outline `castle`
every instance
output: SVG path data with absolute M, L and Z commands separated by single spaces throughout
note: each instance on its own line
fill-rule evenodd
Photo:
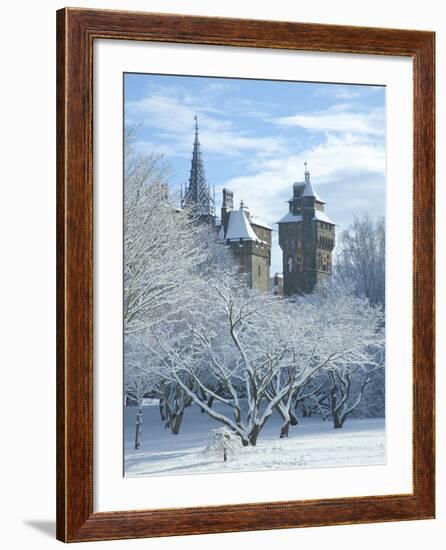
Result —
M 189 179 L 185 186 L 185 190 L 181 189 L 181 208 L 189 208 L 202 223 L 207 223 L 217 231 L 219 240 L 229 247 L 242 272 L 247 275 L 250 287 L 263 292 L 269 291 L 273 283 L 275 293 L 288 296 L 295 294 L 310 293 L 318 282 L 330 275 L 332 263 L 332 253 L 335 243 L 335 225 L 326 215 L 324 204 L 315 191 L 310 180 L 310 175 L 305 162 L 305 181 L 293 183 L 293 196 L 289 201 L 289 212 L 278 222 L 279 232 L 279 245 L 282 249 L 283 263 L 283 274 L 275 274 L 274 279 L 270 278 L 272 235 L 272 227 L 252 215 L 242 200 L 238 208 L 234 208 L 233 192 L 228 189 L 223 189 L 222 196 L 221 219 L 216 216 L 215 198 L 215 187 L 212 192 L 206 178 L 200 147 L 197 115 L 195 118 L 195 135 Z

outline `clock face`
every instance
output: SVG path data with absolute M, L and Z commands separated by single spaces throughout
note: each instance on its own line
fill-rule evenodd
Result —
M 329 258 L 328 254 L 322 253 L 320 253 L 319 256 L 319 269 L 322 271 L 328 271 L 329 259 Z

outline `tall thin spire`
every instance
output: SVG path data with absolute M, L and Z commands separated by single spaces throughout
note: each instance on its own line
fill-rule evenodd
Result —
M 181 206 L 190 208 L 194 211 L 195 215 L 201 218 L 211 221 L 215 215 L 215 201 L 211 193 L 210 186 L 206 179 L 199 139 L 198 114 L 195 114 L 194 118 L 195 122 L 195 137 L 191 162 L 190 177 L 185 189 L 184 195 Z

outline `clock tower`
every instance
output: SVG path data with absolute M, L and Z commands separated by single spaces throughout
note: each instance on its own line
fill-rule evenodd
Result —
M 310 178 L 310 173 L 305 162 L 305 181 L 293 183 L 293 196 L 288 202 L 290 211 L 278 222 L 279 230 L 279 244 L 283 253 L 283 279 L 284 295 L 289 296 L 295 294 L 312 293 L 317 283 L 331 276 L 332 266 L 332 254 L 335 244 L 335 225 L 325 213 L 325 204 L 315 191 Z

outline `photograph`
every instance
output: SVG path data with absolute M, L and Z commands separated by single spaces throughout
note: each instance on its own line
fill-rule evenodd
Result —
M 79 0 L 72 7 L 60 1 L 2 4 L 5 80 L 1 88 L 4 161 L 2 307 L 3 318 L 2 437 L 2 545 L 4 549 L 57 550 L 63 544 L 82 543 L 101 550 L 239 550 L 386 550 L 417 550 L 445 539 L 446 525 L 446 423 L 446 338 L 440 337 L 446 322 L 446 215 L 446 187 L 440 180 L 446 169 L 446 131 L 446 106 L 435 97 L 446 97 L 446 20 L 437 1 L 360 3 L 356 0 L 259 2 L 183 0 Z
M 125 477 L 154 476 L 358 466 L 386 464 L 385 395 L 385 336 L 386 86 L 353 84 L 131 73 L 123 73 L 123 400 L 123 468 Z

